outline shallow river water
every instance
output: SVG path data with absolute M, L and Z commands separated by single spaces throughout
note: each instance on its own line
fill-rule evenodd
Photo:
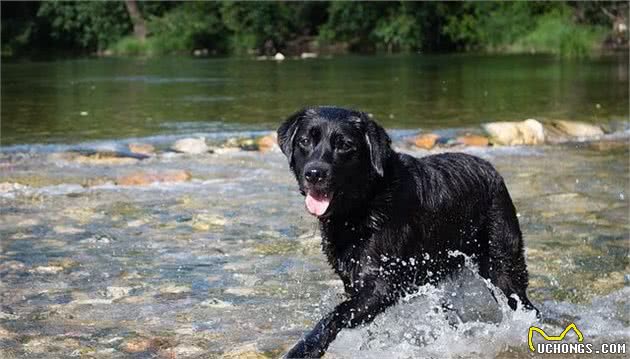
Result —
M 525 241 L 530 277 L 529 297 L 544 315 L 542 324 L 528 313 L 510 311 L 503 301 L 495 302 L 472 265 L 440 287 L 423 287 L 365 327 L 343 331 L 329 349 L 327 358 L 515 358 L 536 356 L 528 350 L 527 336 L 530 325 L 540 326 L 550 335 L 557 335 L 570 323 L 575 323 L 588 343 L 630 343 L 630 271 L 628 85 L 627 59 L 564 63 L 544 57 L 425 57 L 320 59 L 306 64 L 221 60 L 91 60 L 51 63 L 2 64 L 2 146 L 0 150 L 0 358 L 277 358 L 341 299 L 342 285 L 323 258 L 316 221 L 308 215 L 284 157 L 277 148 L 267 152 L 228 150 L 196 155 L 168 152 L 167 147 L 177 139 L 200 135 L 217 144 L 229 138 L 256 136 L 276 127 L 281 118 L 307 103 L 337 103 L 371 110 L 389 129 L 397 149 L 421 157 L 434 152 L 409 148 L 404 138 L 426 128 L 447 133 L 478 130 L 478 124 L 490 120 L 521 120 L 528 117 L 563 118 L 621 126 L 616 146 L 579 143 L 525 147 L 458 148 L 489 160 L 501 171 L 516 205 Z M 78 160 L 67 152 L 79 149 L 124 149 L 129 142 L 152 143 L 158 153 L 142 160 L 126 159 L 118 161 Z M 184 170 L 193 175 L 189 181 L 132 186 L 116 184 L 123 176 L 136 173 L 165 174 Z M 453 309 L 443 314 L 444 301 Z

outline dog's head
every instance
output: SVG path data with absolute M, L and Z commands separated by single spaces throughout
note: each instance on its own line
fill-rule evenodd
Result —
M 301 193 L 306 196 L 306 208 L 312 215 L 322 218 L 334 212 L 345 212 L 362 205 L 362 199 L 369 195 L 371 184 L 385 173 L 385 164 L 391 153 L 391 141 L 384 129 L 371 119 L 366 113 L 334 107 L 316 107 L 303 109 L 289 117 L 278 129 L 278 142 L 282 151 L 287 157 L 298 182 Z

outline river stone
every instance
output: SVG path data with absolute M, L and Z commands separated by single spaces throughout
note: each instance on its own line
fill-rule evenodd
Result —
M 173 171 L 169 171 L 158 173 L 138 172 L 123 176 L 116 180 L 116 185 L 133 186 L 145 186 L 152 183 L 171 182 L 183 182 L 188 181 L 193 177 L 189 171 L 181 170 L 175 170 Z
M 534 119 L 528 119 L 521 122 L 497 122 L 487 123 L 482 125 L 483 129 L 487 132 L 490 137 L 492 143 L 500 145 L 536 145 L 544 143 L 545 139 L 545 135 L 543 125 L 538 121 Z
M 419 148 L 426 149 L 428 150 L 433 148 L 435 146 L 436 142 L 440 137 L 439 135 L 431 133 L 427 133 L 429 134 L 421 134 L 414 137 L 410 139 L 410 142 L 415 146 Z
M 232 303 L 215 298 L 211 298 L 200 303 L 201 306 L 213 308 L 229 308 L 234 306 Z
M 155 148 L 153 145 L 144 143 L 131 143 L 127 145 L 129 149 L 132 153 L 136 153 L 146 155 L 150 155 L 155 154 Z
M 134 164 L 143 159 L 147 158 L 146 155 L 131 153 L 132 152 L 111 151 L 89 150 L 78 150 L 76 151 L 67 152 L 57 156 L 51 156 L 50 158 L 54 160 L 59 158 L 75 162 L 80 164 L 97 165 L 125 165 Z
M 277 135 L 274 133 L 268 135 L 257 138 L 255 142 L 256 142 L 257 147 L 258 151 L 262 152 L 266 152 L 272 149 L 276 146 L 277 142 Z
M 208 152 L 209 150 L 204 138 L 187 138 L 181 139 L 176 141 L 171 147 L 171 149 L 177 152 L 192 154 L 200 154 Z
M 456 138 L 456 143 L 461 144 L 468 146 L 484 147 L 489 145 L 489 140 L 487 137 L 478 135 L 467 135 Z
M 125 352 L 130 353 L 138 353 L 147 351 L 152 350 L 154 351 L 160 348 L 167 348 L 171 346 L 171 344 L 169 340 L 162 338 L 145 338 L 140 337 L 136 338 L 133 338 L 126 341 L 122 344 L 120 348 Z
M 192 228 L 198 231 L 207 231 L 211 229 L 215 229 L 224 227 L 227 222 L 225 218 L 217 215 L 214 215 L 201 213 L 193 216 L 192 224 Z
M 161 359 L 170 359 L 193 358 L 198 358 L 200 354 L 201 354 L 205 351 L 199 347 L 191 345 L 181 344 L 173 348 L 169 348 L 158 351 L 158 357 Z
M 128 287 L 111 286 L 106 288 L 105 293 L 104 293 L 106 297 L 111 298 L 114 300 L 124 297 L 128 296 L 131 291 L 134 288 Z
M 17 183 L 3 182 L 1 183 L 0 184 L 0 193 L 5 193 L 9 192 L 18 191 L 27 188 L 27 186 Z
M 247 344 L 240 347 L 235 348 L 227 353 L 223 354 L 222 358 L 225 359 L 266 359 L 267 357 L 260 353 L 257 348 L 255 344 L 251 343 L 252 344 Z
M 561 120 L 555 120 L 551 122 L 551 126 L 557 129 L 563 133 L 571 137 L 576 137 L 583 138 L 600 136 L 604 134 L 602 128 L 596 125 L 581 122 Z

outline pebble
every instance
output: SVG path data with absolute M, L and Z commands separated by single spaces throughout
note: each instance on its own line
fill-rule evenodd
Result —
M 483 124 L 482 127 L 489 135 L 492 143 L 500 145 L 536 145 L 543 144 L 545 140 L 545 134 L 543 126 L 540 122 L 534 119 L 528 119 L 521 122 L 494 122 Z
M 146 155 L 151 155 L 155 154 L 155 148 L 153 145 L 144 143 L 131 143 L 127 145 L 129 149 L 132 153 L 136 153 Z
M 429 134 L 421 134 L 411 139 L 411 143 L 417 147 L 419 148 L 426 149 L 428 150 L 433 148 L 435 146 L 436 142 L 440 137 L 439 135 L 431 133 L 427 133 Z
M 456 142 L 463 145 L 470 146 L 480 147 L 484 147 L 489 145 L 489 140 L 487 137 L 478 135 L 467 135 L 456 138 Z
M 222 359 L 263 359 L 268 358 L 259 352 L 255 344 L 251 343 L 252 344 L 247 344 L 240 347 L 234 349 L 222 355 Z
M 267 152 L 273 149 L 277 144 L 277 136 L 275 133 L 257 138 L 255 142 L 257 147 L 258 151 L 263 152 Z
M 234 306 L 232 303 L 215 298 L 211 298 L 200 303 L 201 306 L 215 308 L 229 308 Z
M 192 228 L 198 231 L 207 231 L 213 229 L 221 228 L 225 226 L 227 222 L 225 218 L 221 216 L 217 215 L 205 214 L 197 214 L 193 216 L 192 223 Z
M 171 147 L 171 149 L 177 152 L 191 154 L 200 154 L 208 152 L 209 148 L 206 143 L 204 138 L 187 138 L 181 139 L 176 141 Z
M 116 180 L 116 184 L 126 186 L 145 186 L 154 183 L 160 183 L 165 182 L 172 183 L 189 181 L 192 177 L 191 172 L 184 170 L 175 170 L 173 171 L 169 171 L 158 173 L 138 172 L 120 177 Z

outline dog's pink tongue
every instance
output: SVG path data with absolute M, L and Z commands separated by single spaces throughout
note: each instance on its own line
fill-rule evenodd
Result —
M 306 197 L 305 202 L 307 209 L 312 215 L 319 216 L 323 215 L 326 211 L 330 203 L 330 199 L 326 197 L 322 196 L 312 196 L 309 192 Z

